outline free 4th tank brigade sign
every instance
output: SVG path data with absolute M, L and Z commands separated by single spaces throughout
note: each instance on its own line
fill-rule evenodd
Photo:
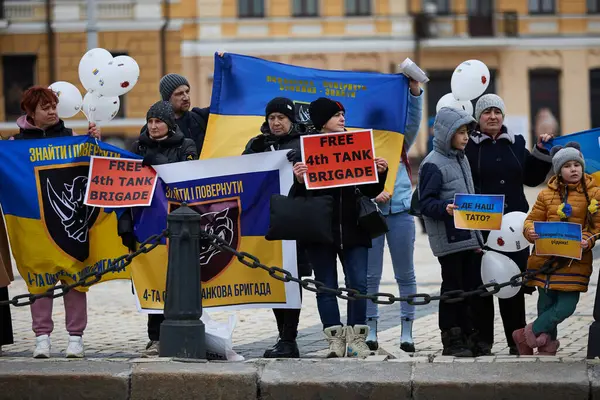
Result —
M 142 160 L 91 156 L 88 181 L 84 204 L 91 206 L 114 208 L 138 206 L 150 206 L 156 184 L 156 173 L 153 168 L 142 166 Z
M 303 162 L 307 165 L 308 170 L 305 176 L 305 184 L 307 189 L 318 189 L 372 183 L 378 183 L 378 175 L 376 170 L 372 130 L 359 130 L 348 132 L 301 136 L 301 141 Z

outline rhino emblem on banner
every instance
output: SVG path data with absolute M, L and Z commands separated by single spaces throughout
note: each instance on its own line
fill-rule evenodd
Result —
M 56 245 L 70 256 L 81 262 L 85 261 L 89 255 L 89 231 L 94 224 L 100 212 L 99 208 L 84 205 L 84 201 L 88 180 L 87 175 L 89 167 L 85 165 L 77 166 L 39 169 L 38 174 L 40 189 L 40 212 L 49 234 Z

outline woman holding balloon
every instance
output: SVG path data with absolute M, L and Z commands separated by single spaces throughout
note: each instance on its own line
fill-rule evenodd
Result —
M 475 186 L 476 192 L 482 194 L 505 195 L 504 213 L 519 212 L 525 213 L 530 209 L 524 192 L 523 185 L 534 187 L 544 182 L 551 166 L 551 157 L 542 145 L 552 139 L 552 135 L 545 134 L 540 136 L 536 145 L 531 152 L 527 149 L 524 137 L 510 132 L 504 124 L 505 108 L 503 100 L 495 94 L 487 94 L 480 97 L 475 106 L 475 118 L 478 124 L 472 133 L 466 149 L 466 155 L 469 161 Z M 512 332 L 525 326 L 525 304 L 524 293 L 532 293 L 531 289 L 522 288 L 514 297 L 499 300 L 499 306 L 510 354 L 518 354 L 517 348 L 512 336 Z M 483 320 L 478 336 L 474 339 L 483 354 L 490 354 L 493 341 L 494 307 L 492 297 L 477 299 L 487 303 L 484 314 L 477 317 Z M 504 245 L 502 238 L 498 238 L 493 247 L 513 260 L 521 271 L 525 271 L 530 250 L 528 246 L 519 251 L 503 253 L 502 249 Z M 484 232 L 484 240 L 487 240 L 489 232 Z
M 65 127 L 59 107 L 59 100 L 55 89 L 38 86 L 34 86 L 27 90 L 22 96 L 21 109 L 26 113 L 17 120 L 17 124 L 20 129 L 19 133 L 12 138 L 16 140 L 28 139 L 26 140 L 71 136 L 75 134 L 71 129 Z M 84 348 L 82 336 L 87 324 L 87 304 L 86 293 L 77 288 L 67 292 L 64 298 L 66 325 L 69 336 L 69 340 L 66 355 L 70 358 L 80 358 L 84 356 Z M 32 323 L 32 328 L 36 336 L 36 346 L 33 354 L 33 358 L 49 358 L 51 349 L 50 336 L 53 330 L 52 310 L 53 306 L 53 298 L 45 297 L 37 300 L 31 305 Z M 100 129 L 93 123 L 89 123 L 88 135 L 99 139 L 101 134 Z

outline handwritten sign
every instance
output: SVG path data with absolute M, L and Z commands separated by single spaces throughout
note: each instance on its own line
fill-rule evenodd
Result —
M 564 222 L 534 222 L 534 231 L 541 237 L 535 241 L 536 255 L 560 256 L 580 260 L 582 255 L 581 241 L 582 239 L 582 229 L 580 224 Z
M 501 230 L 504 207 L 504 195 L 485 195 L 463 194 L 456 194 L 454 200 L 454 204 L 460 208 L 454 211 L 454 221 L 456 229 L 475 230 Z
M 152 168 L 142 166 L 142 160 L 101 157 L 91 156 L 88 183 L 84 203 L 89 206 L 106 207 L 113 208 L 139 206 L 150 206 L 156 184 L 156 173 Z
M 378 182 L 378 175 L 376 170 L 372 130 L 361 130 L 349 132 L 324 134 L 301 136 L 302 160 L 308 166 L 308 171 L 305 175 L 306 189 L 317 189 L 365 184 Z

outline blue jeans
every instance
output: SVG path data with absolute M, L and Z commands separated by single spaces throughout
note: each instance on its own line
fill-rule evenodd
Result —
M 413 259 L 415 236 L 415 228 L 414 217 L 405 212 L 386 215 L 389 232 L 385 235 L 372 240 L 372 246 L 368 254 L 367 288 L 370 294 L 379 292 L 379 287 L 382 276 L 384 245 L 386 235 L 391 256 L 395 278 L 399 288 L 400 295 L 405 296 L 417 293 Z M 401 318 L 414 320 L 415 306 L 401 301 Z M 369 300 L 367 304 L 367 317 L 375 319 L 379 318 L 378 311 L 378 305 Z
M 315 278 L 330 288 L 338 289 L 337 260 L 338 255 L 343 261 L 343 269 L 348 287 L 357 290 L 363 294 L 367 294 L 367 271 L 368 247 L 356 247 L 340 250 L 333 246 L 321 245 L 309 245 L 306 247 L 309 260 L 312 264 Z M 331 293 L 317 293 L 317 306 L 324 329 L 333 326 L 342 325 L 336 296 Z M 352 326 L 366 324 L 366 300 L 348 300 L 347 305 L 347 325 Z

